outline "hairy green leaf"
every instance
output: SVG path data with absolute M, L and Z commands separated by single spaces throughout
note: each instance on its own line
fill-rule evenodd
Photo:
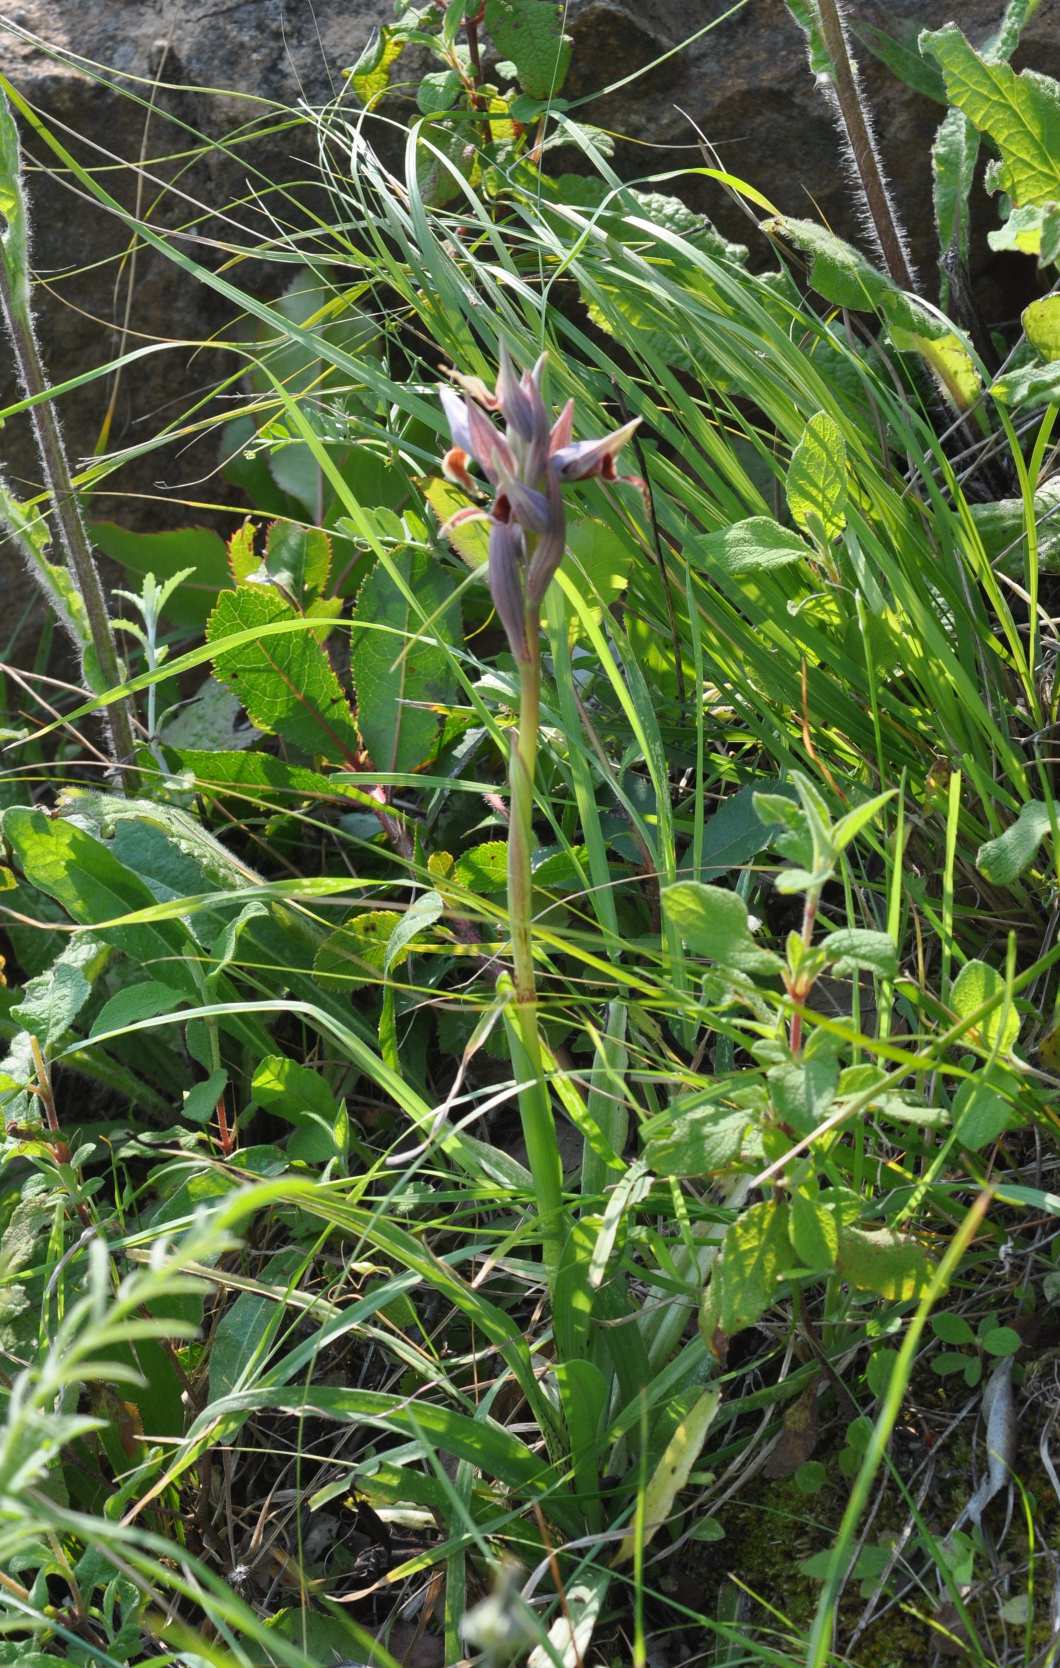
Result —
M 564 8 L 550 0 L 485 0 L 485 25 L 499 54 L 514 63 L 519 83 L 523 91 L 531 97 L 545 99 L 561 90 L 570 66 L 571 41 L 562 31 Z
M 664 912 L 693 952 L 748 973 L 766 973 L 778 971 L 781 964 L 776 954 L 757 945 L 750 931 L 748 910 L 744 900 L 735 892 L 687 880 L 668 887 L 662 897 Z
M 976 861 L 978 868 L 988 881 L 997 885 L 1011 885 L 1033 862 L 1044 839 L 1049 835 L 1056 812 L 1039 800 L 1030 800 L 1022 806 L 1016 821 L 998 837 L 983 844 L 978 851 Z

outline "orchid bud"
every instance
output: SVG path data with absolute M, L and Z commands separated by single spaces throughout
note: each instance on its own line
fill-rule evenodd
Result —
M 525 662 L 529 657 L 526 629 L 523 578 L 525 543 L 522 529 L 515 523 L 496 520 L 492 523 L 489 541 L 488 581 L 492 598 L 515 658 Z

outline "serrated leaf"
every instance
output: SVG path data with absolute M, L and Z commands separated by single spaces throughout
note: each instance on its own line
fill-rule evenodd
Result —
M 677 1496 L 687 1483 L 721 1403 L 721 1391 L 713 1389 L 704 1392 L 676 1428 L 645 1490 L 642 1519 L 622 1538 L 612 1563 L 617 1566 L 632 1558 L 639 1544 L 646 1545 L 671 1516 Z
M 840 1226 L 837 1267 L 842 1278 L 857 1289 L 868 1290 L 889 1299 L 900 1300 L 919 1296 L 927 1285 L 933 1272 L 933 1265 L 918 1242 L 891 1229 L 864 1230 L 850 1226 Z
M 1005 980 L 998 970 L 979 960 L 972 959 L 962 967 L 951 988 L 950 1005 L 959 1017 L 965 1018 L 994 997 L 1000 997 L 1005 988 Z M 1020 1019 L 1013 1002 L 1002 999 L 985 1019 L 965 1033 L 966 1038 L 987 1050 L 1008 1053 L 1018 1038 L 1020 1027 Z
M 1000 160 L 988 173 L 988 188 L 1006 192 L 1014 206 L 1049 204 L 1060 199 L 1060 86 L 1049 78 L 1028 70 L 1016 75 L 1006 63 L 989 63 L 971 47 L 955 23 L 920 36 L 920 49 L 940 63 L 950 102 L 965 113 L 979 131 L 990 137 L 1000 150 Z
M 230 536 L 227 545 L 228 567 L 233 581 L 237 586 L 249 580 L 251 576 L 259 567 L 260 563 L 255 547 L 257 527 L 253 519 L 247 516 L 241 526 Z
M 798 535 L 768 517 L 758 516 L 731 525 L 714 533 L 697 537 L 692 542 L 690 552 L 693 561 L 735 576 L 763 570 L 785 567 L 812 558 L 814 553 Z
M 772 1199 L 747 1207 L 727 1229 L 705 1293 L 700 1315 L 700 1329 L 709 1348 L 714 1351 L 718 1332 L 728 1337 L 754 1324 L 777 1298 L 780 1281 L 792 1262 L 788 1233 L 789 1211 L 786 1203 Z
M 470 847 L 457 859 L 451 870 L 450 880 L 474 894 L 485 895 L 502 890 L 506 884 L 508 849 L 507 841 L 493 840 Z
M 986 879 L 996 885 L 1010 885 L 1029 867 L 1036 857 L 1042 842 L 1051 831 L 1050 808 L 1040 801 L 1033 799 L 1022 806 L 1016 821 L 998 837 L 985 843 L 979 848 L 976 859 L 977 866 Z
M 327 655 L 308 630 L 295 630 L 215 652 L 215 674 L 242 702 L 253 724 L 263 731 L 275 733 L 304 753 L 338 763 L 349 762 L 358 752 L 358 739 L 350 709 Z M 300 618 L 291 605 L 273 589 L 248 584 L 221 596 L 207 624 L 207 641 L 216 645 L 237 632 Z
M 692 881 L 678 883 L 667 888 L 662 895 L 663 910 L 693 952 L 747 973 L 779 971 L 781 960 L 776 954 L 757 945 L 750 932 L 748 909 L 738 893 Z
M 371 572 L 361 588 L 353 613 L 354 622 L 373 628 L 352 633 L 351 672 L 357 696 L 357 724 L 372 762 L 383 771 L 409 771 L 431 760 L 436 750 L 442 721 L 434 708 L 447 706 L 454 697 L 456 686 L 446 645 L 460 642 L 460 615 L 451 580 L 429 551 L 407 550 L 394 555 L 395 566 L 424 614 L 399 589 L 380 564 Z
M 315 959 L 314 972 L 330 988 L 350 989 L 381 982 L 387 959 L 387 951 L 395 930 L 403 920 L 402 912 L 394 910 L 378 910 L 361 913 L 329 935 L 320 946 Z M 406 951 L 395 958 L 395 964 L 404 959 Z
M 499 54 L 514 63 L 520 87 L 529 96 L 543 99 L 560 91 L 570 67 L 571 40 L 562 31 L 564 8 L 550 0 L 485 0 L 485 25 Z
M 866 969 L 882 977 L 893 977 L 897 971 L 897 949 L 889 934 L 866 929 L 849 928 L 833 931 L 822 940 L 820 946 L 834 963 L 833 972 L 841 977 L 860 968 Z
M 786 477 L 786 493 L 789 510 L 796 525 L 813 537 L 829 542 L 841 533 L 846 523 L 845 508 L 847 494 L 845 441 L 838 425 L 827 413 L 819 412 L 811 417 L 793 453 Z

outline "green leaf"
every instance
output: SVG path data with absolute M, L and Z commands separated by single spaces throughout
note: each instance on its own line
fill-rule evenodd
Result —
M 893 797 L 896 790 L 891 789 L 884 792 L 855 807 L 836 822 L 831 832 L 832 849 L 839 854 L 867 826 L 872 822 L 883 805 Z
M 1024 366 L 1008 372 L 994 381 L 990 387 L 990 393 L 1001 403 L 1015 409 L 1060 403 L 1060 361 L 1053 361 L 1047 364 Z
M 214 1071 L 205 1079 L 183 1092 L 181 1114 L 187 1121 L 198 1124 L 206 1124 L 214 1118 L 218 1104 L 228 1084 L 228 1072 L 222 1069 Z
M 382 982 L 390 945 L 397 930 L 404 918 L 403 913 L 395 910 L 379 910 L 360 913 L 329 935 L 319 947 L 314 964 L 315 975 L 324 981 L 327 987 L 345 990 Z M 395 965 L 405 958 L 406 951 L 392 959 L 391 965 Z
M 972 1344 L 975 1340 L 975 1335 L 969 1323 L 960 1315 L 948 1312 L 942 1312 L 932 1315 L 930 1323 L 935 1335 L 943 1342 L 952 1346 Z
M 987 171 L 987 189 L 1004 191 L 1016 208 L 1048 204 L 1060 200 L 1060 86 L 1049 78 L 1028 70 L 1016 75 L 1006 63 L 991 63 L 974 51 L 955 23 L 920 36 L 920 49 L 940 63 L 949 101 L 964 113 L 979 131 L 992 139 L 1001 156 Z
M 795 524 L 811 536 L 829 543 L 841 533 L 846 523 L 845 508 L 847 496 L 845 440 L 837 423 L 824 412 L 817 412 L 810 420 L 792 456 L 786 479 L 786 493 L 789 509 Z
M 998 970 L 981 961 L 972 959 L 965 964 L 955 980 L 950 993 L 950 1004 L 960 1019 L 968 1016 L 994 997 L 1000 997 L 1005 988 L 1005 980 Z M 1008 1054 L 1019 1035 L 1020 1021 L 1013 1002 L 1002 1000 L 982 1022 L 965 1033 L 967 1039 L 987 1050 Z
M 678 883 L 667 888 L 662 895 L 663 911 L 693 952 L 747 973 L 768 973 L 778 971 L 781 965 L 780 957 L 756 944 L 750 932 L 748 911 L 744 900 L 735 892 L 694 881 Z
M 728 796 L 714 814 L 705 821 L 703 832 L 701 866 L 697 878 L 704 883 L 750 862 L 769 842 L 777 824 L 762 816 L 756 802 L 756 789 L 749 785 Z
M 868 22 L 852 19 L 852 28 L 856 38 L 900 80 L 923 96 L 945 106 L 947 100 L 941 72 L 921 57 L 916 46 L 917 26 L 906 23 L 900 26 L 898 33 L 892 34 Z
M 826 935 L 819 946 L 834 964 L 833 971 L 837 976 L 842 977 L 861 967 L 883 977 L 893 977 L 897 971 L 898 962 L 896 945 L 887 933 L 865 929 L 847 928 L 834 931 Z
M 835 1214 L 815 1192 L 801 1189 L 793 1193 L 790 1204 L 790 1232 L 791 1242 L 797 1256 L 806 1267 L 816 1272 L 824 1272 L 835 1266 L 838 1253 L 838 1224 Z
M 886 1393 L 893 1371 L 898 1359 L 898 1351 L 878 1347 L 873 1350 L 866 1368 L 866 1379 L 870 1389 L 876 1397 L 881 1397 Z
M 969 346 L 957 328 L 941 314 L 928 308 L 914 296 L 905 292 L 889 277 L 875 268 L 859 251 L 816 223 L 779 215 L 762 223 L 763 231 L 793 244 L 811 259 L 811 282 L 818 293 L 838 307 L 875 312 L 886 322 L 890 339 L 899 352 L 915 352 L 922 356 L 945 394 L 960 409 L 966 408 L 978 394 L 981 384 Z
M 571 51 L 571 39 L 562 33 L 564 7 L 551 0 L 485 0 L 485 24 L 499 55 L 514 62 L 521 89 L 531 97 L 544 99 L 560 91 L 568 73 Z
M 746 1168 L 748 1163 L 756 1161 L 761 1151 L 759 1132 L 761 1113 L 755 1106 L 735 1111 L 722 1106 L 708 1106 L 684 1114 L 668 1124 L 653 1119 L 645 1131 L 644 1162 L 650 1171 L 660 1176 L 682 1178 L 716 1174 L 738 1168 Z M 664 1125 L 656 1135 L 651 1132 L 657 1121 Z
M 371 629 L 353 632 L 351 648 L 351 671 L 357 697 L 357 725 L 374 766 L 385 771 L 413 770 L 432 759 L 437 748 L 441 720 L 434 708 L 445 707 L 453 700 L 456 686 L 446 645 L 460 642 L 460 615 L 451 580 L 430 552 L 419 549 L 397 553 L 393 560 L 409 592 L 404 595 L 381 565 L 373 569 L 359 591 L 352 620 Z
M 700 1316 L 700 1329 L 709 1348 L 714 1351 L 718 1332 L 728 1337 L 754 1324 L 777 1298 L 779 1284 L 791 1263 L 788 1205 L 770 1198 L 744 1210 L 727 1229 L 704 1296 Z
M 94 544 L 129 573 L 142 578 L 151 572 L 159 580 L 171 577 L 183 568 L 194 567 L 194 577 L 184 581 L 165 603 L 164 616 L 172 625 L 187 628 L 202 628 L 220 593 L 231 586 L 225 544 L 218 534 L 209 529 L 194 526 L 174 531 L 151 533 L 133 532 L 114 523 L 92 522 L 90 529 Z
M 258 1278 L 275 1286 L 277 1293 L 275 1299 L 259 1292 L 243 1292 L 223 1312 L 211 1335 L 209 1354 L 208 1391 L 211 1401 L 237 1390 L 269 1335 L 284 1318 L 282 1299 L 285 1287 L 303 1264 L 304 1257 L 294 1249 L 279 1252 L 268 1261 Z M 262 1367 L 267 1358 L 262 1354 Z
M 57 900 L 76 923 L 92 926 L 153 905 L 157 899 L 145 882 L 122 863 L 105 844 L 65 817 L 50 818 L 41 811 L 15 807 L 3 814 L 3 831 L 20 869 L 30 883 Z M 194 994 L 198 987 L 184 960 L 189 938 L 177 920 L 103 929 L 97 934 L 103 941 L 125 951 L 142 970 L 158 964 L 174 984 Z
M 104 1004 L 91 1025 L 90 1035 L 95 1036 L 118 1030 L 168 1011 L 179 1010 L 187 998 L 172 986 L 155 980 L 149 980 L 132 984 L 119 991 Z
M 937 132 L 932 151 L 933 195 L 939 247 L 944 254 L 957 260 L 962 267 L 967 265 L 970 244 L 968 207 L 979 150 L 979 136 L 966 116 L 959 110 L 950 108 Z M 943 263 L 940 268 L 942 302 L 945 307 L 949 299 L 950 285 L 948 273 Z
M 839 1076 L 838 1060 L 830 1053 L 819 1053 L 809 1057 L 803 1056 L 773 1068 L 766 1074 L 773 1103 L 781 1118 L 795 1125 L 801 1135 L 822 1120 L 834 1098 Z
M 257 1105 L 290 1123 L 298 1133 L 298 1138 L 287 1143 L 289 1155 L 313 1163 L 325 1163 L 333 1157 L 344 1157 L 348 1142 L 346 1117 L 329 1086 L 320 1074 L 279 1055 L 270 1055 L 263 1059 L 255 1070 L 251 1086 L 252 1099 Z
M 991 1144 L 1008 1129 L 1012 1121 L 1012 1113 L 1008 1103 L 991 1088 L 989 1082 L 980 1076 L 963 1081 L 954 1096 L 953 1109 L 953 1121 L 956 1138 L 968 1150 L 977 1151 Z
M 1048 361 L 1060 360 L 1060 295 L 1053 295 L 1032 301 L 1022 313 L 1022 323 L 1028 339 L 1042 359 Z
M 508 847 L 506 841 L 497 840 L 482 843 L 467 849 L 456 862 L 449 878 L 457 885 L 475 894 L 486 895 L 503 890 L 506 884 Z
M 240 698 L 252 722 L 263 731 L 276 733 L 305 753 L 338 763 L 351 761 L 359 747 L 350 709 L 327 655 L 308 630 L 270 636 L 215 653 L 216 676 Z M 247 585 L 220 597 L 207 625 L 207 641 L 215 645 L 235 633 L 298 618 L 293 608 L 276 592 L 258 585 Z
M 733 524 L 715 533 L 699 536 L 692 541 L 689 552 L 692 561 L 734 576 L 787 566 L 812 558 L 814 553 L 799 536 L 769 517 L 757 516 Z
M 109 953 L 106 947 L 90 934 L 83 934 L 69 942 L 45 972 L 27 982 L 22 991 L 18 1004 L 10 1010 L 12 1018 L 39 1041 L 46 1052 L 69 1030 L 92 993 L 92 980 Z
M 169 748 L 177 771 L 190 773 L 196 793 L 244 799 L 251 804 L 275 805 L 281 808 L 293 809 L 306 800 L 351 799 L 371 808 L 377 805 L 366 792 L 357 788 L 352 780 L 326 775 L 300 766 L 292 765 L 270 754 L 251 750 L 219 751 L 180 747 Z
M 1015 1329 L 1005 1326 L 997 1326 L 989 1329 L 980 1338 L 981 1347 L 988 1354 L 998 1357 L 1014 1355 L 1022 1346 L 1023 1339 Z
M 677 1496 L 687 1483 L 721 1403 L 721 1390 L 712 1389 L 702 1393 L 690 1411 L 677 1426 L 645 1490 L 642 1514 L 620 1542 L 612 1562 L 618 1566 L 633 1557 L 638 1545 L 646 1545 L 671 1516 Z
M 322 591 L 327 582 L 331 565 L 331 543 L 327 534 L 318 527 L 306 527 L 287 520 L 277 520 L 268 529 L 264 567 L 269 578 L 287 593 L 299 608 L 304 609 L 310 601 Z
M 919 1296 L 926 1287 L 934 1268 L 919 1242 L 888 1228 L 868 1230 L 840 1225 L 837 1265 L 841 1277 L 857 1289 L 868 1290 L 889 1299 L 900 1300 Z
M 1012 250 L 1025 254 L 1036 254 L 1041 265 L 1060 264 L 1060 204 L 1051 203 L 1040 206 L 1026 206 L 1012 210 L 1003 226 L 988 232 L 987 239 L 990 248 L 997 251 Z

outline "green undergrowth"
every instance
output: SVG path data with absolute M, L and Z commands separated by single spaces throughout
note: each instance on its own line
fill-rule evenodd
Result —
M 158 110 L 152 132 L 162 155 L 245 169 L 223 262 L 196 241 L 208 204 L 185 200 L 176 236 L 71 151 L 60 126 L 1 81 L 3 297 L 27 398 L 62 408 L 64 366 L 38 398 L 20 136 L 132 241 L 226 304 L 230 324 L 199 352 L 222 379 L 153 433 L 109 434 L 74 479 L 89 555 L 121 570 L 103 619 L 85 605 L 62 471 L 24 502 L 3 487 L 3 521 L 77 653 L 84 685 L 7 671 L 0 888 L 7 984 L 0 994 L 0 1663 L 255 1668 L 805 1664 L 905 1668 L 947 1657 L 988 1668 L 1053 1662 L 1057 1088 L 1056 604 L 1060 89 L 1008 64 L 1034 0 L 1011 0 L 990 40 L 971 45 L 956 25 L 871 48 L 948 108 L 933 157 L 942 287 L 914 274 L 871 144 L 836 0 L 789 5 L 858 163 L 866 248 L 773 207 L 769 181 L 702 163 L 619 178 L 610 137 L 562 93 L 570 49 L 552 0 L 400 7 L 323 107 L 262 108 L 230 149 Z M 998 211 L 989 246 L 1024 259 L 1019 321 L 976 316 L 966 212 L 980 150 Z M 184 528 L 135 533 L 115 517 L 125 465 L 174 457 L 202 482 Z M 272 186 L 253 159 L 279 123 L 308 148 L 312 188 Z M 744 212 L 740 245 L 684 202 L 707 191 Z M 84 382 L 131 371 L 142 349 L 127 344 Z

